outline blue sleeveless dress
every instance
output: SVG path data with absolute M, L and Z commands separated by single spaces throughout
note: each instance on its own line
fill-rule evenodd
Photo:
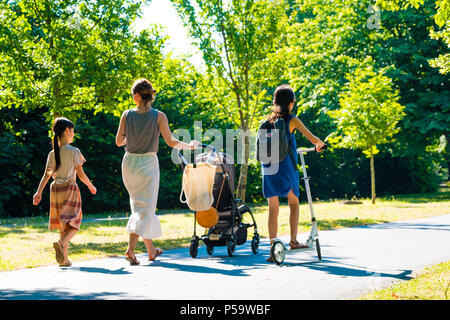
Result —
M 289 131 L 289 124 L 294 115 L 290 115 L 286 124 L 286 128 L 289 139 L 289 147 L 295 159 L 295 164 L 293 163 L 292 158 L 288 153 L 285 158 L 279 164 L 278 171 L 274 174 L 270 164 L 266 165 L 262 164 L 261 172 L 262 171 L 263 194 L 265 198 L 268 198 L 276 196 L 283 197 L 287 197 L 287 195 L 290 191 L 292 189 L 295 195 L 299 198 L 299 176 L 297 168 L 296 170 L 297 162 L 297 155 L 296 148 L 297 150 L 295 135 Z

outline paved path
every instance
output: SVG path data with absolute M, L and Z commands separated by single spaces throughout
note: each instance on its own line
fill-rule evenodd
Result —
M 121 257 L 75 262 L 71 268 L 61 269 L 56 266 L 51 266 L 0 273 L 0 299 L 186 299 L 190 300 L 205 299 L 245 300 L 268 299 L 352 299 L 376 289 L 388 286 L 395 281 L 410 279 L 414 274 L 427 266 L 450 260 L 450 214 L 432 218 L 326 231 L 320 231 L 323 261 L 318 261 L 315 251 L 299 252 L 288 256 L 281 267 L 265 262 L 269 252 L 268 239 L 262 239 L 260 253 L 255 255 L 251 252 L 250 241 L 238 247 L 234 258 L 227 257 L 226 247 L 216 248 L 213 256 L 208 256 L 204 246 L 199 247 L 199 256 L 193 260 L 186 249 L 167 250 L 156 262 L 145 262 L 146 254 L 138 254 L 141 266 L 131 266 Z M 299 240 L 305 240 L 306 235 L 302 234 Z

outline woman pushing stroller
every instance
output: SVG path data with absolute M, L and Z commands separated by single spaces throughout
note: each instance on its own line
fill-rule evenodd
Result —
M 126 228 L 130 235 L 128 247 L 125 256 L 132 266 L 140 263 L 135 257 L 135 248 L 139 237 L 143 238 L 150 261 L 154 261 L 157 256 L 163 253 L 162 249 L 154 247 L 152 239 L 161 236 L 161 228 L 159 220 L 155 213 L 158 195 L 160 174 L 157 154 L 160 132 L 166 142 L 171 148 L 186 149 L 191 150 L 200 146 L 200 142 L 194 140 L 187 144 L 175 139 L 171 132 L 166 115 L 162 112 L 152 108 L 152 103 L 155 99 L 156 91 L 147 79 L 137 79 L 132 87 L 131 91 L 136 107 L 125 111 L 122 115 L 116 137 L 116 146 L 125 146 L 125 153 L 122 163 L 122 178 L 130 197 L 131 214 Z
M 263 188 L 263 196 L 268 199 L 269 210 L 268 225 L 270 241 L 277 238 L 279 207 L 279 197 L 287 197 L 290 211 L 290 249 L 300 249 L 308 247 L 308 246 L 297 241 L 297 235 L 299 215 L 299 177 L 297 167 L 297 157 L 286 156 L 279 164 L 278 170 L 274 175 L 268 164 L 262 164 Z M 266 118 L 272 123 L 281 118 L 285 121 L 286 130 L 289 141 L 289 148 L 291 154 L 297 155 L 296 149 L 295 130 L 300 131 L 310 142 L 316 146 L 316 151 L 320 152 L 324 145 L 326 144 L 309 131 L 300 119 L 291 113 L 295 102 L 295 94 L 291 87 L 287 85 L 281 85 L 274 91 L 273 106 L 271 112 Z M 266 260 L 273 263 L 272 256 Z

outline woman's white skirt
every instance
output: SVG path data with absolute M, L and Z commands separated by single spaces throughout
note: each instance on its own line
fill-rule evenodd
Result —
M 160 221 L 156 215 L 157 196 L 158 197 L 160 175 L 158 158 L 155 152 L 140 154 L 134 154 L 126 152 L 123 158 L 122 165 L 122 176 L 124 184 L 130 196 L 131 215 L 127 224 L 126 230 L 130 233 L 136 234 L 145 239 L 152 239 L 162 236 Z

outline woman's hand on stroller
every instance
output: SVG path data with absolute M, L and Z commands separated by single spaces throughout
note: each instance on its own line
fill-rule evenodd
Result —
M 193 150 L 197 148 L 201 148 L 202 147 L 202 143 L 201 142 L 196 140 L 192 140 L 189 144 L 189 145 L 191 148 L 191 150 Z

